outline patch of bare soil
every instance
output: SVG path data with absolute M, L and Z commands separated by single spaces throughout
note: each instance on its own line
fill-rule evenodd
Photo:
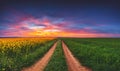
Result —
M 48 52 L 38 61 L 33 65 L 31 67 L 25 68 L 21 71 L 43 71 L 46 66 L 48 63 L 56 47 L 57 43 L 58 42 L 54 43 L 54 44 Z
M 88 68 L 81 65 L 77 59 L 76 59 L 68 48 L 62 40 L 62 45 L 65 56 L 67 63 L 68 67 L 68 71 L 92 71 L 92 70 Z

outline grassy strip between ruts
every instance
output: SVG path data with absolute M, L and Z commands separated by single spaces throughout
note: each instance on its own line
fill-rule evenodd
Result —
M 120 39 L 109 39 L 111 38 L 107 39 L 109 38 L 96 39 L 98 38 L 94 39 L 76 39 L 72 38 L 66 39 L 65 38 L 63 39 L 68 46 L 70 50 L 71 50 L 75 57 L 79 59 L 80 62 L 84 65 L 91 68 L 94 71 L 120 71 L 120 47 L 119 42 L 120 44 Z M 104 42 L 105 41 L 107 42 Z M 116 47 L 113 47 L 114 46 Z
M 65 57 L 63 52 L 62 45 L 61 41 L 59 41 L 54 53 L 53 54 L 50 61 L 46 67 L 44 71 L 67 71 L 67 67 Z
M 22 52 L 19 54 L 17 53 L 13 55 L 12 53 L 11 56 L 5 55 L 0 54 L 0 71 L 21 71 L 22 68 L 25 67 L 32 65 L 32 64 L 43 56 L 51 47 L 55 41 L 56 40 L 51 40 L 53 41 L 45 42 L 45 43 L 41 45 L 41 43 L 37 44 L 34 44 L 35 47 L 34 51 L 30 51 L 31 50 L 33 49 L 30 49 L 29 52 L 30 53 L 24 52 L 22 54 Z M 28 47 L 30 47 L 29 45 Z M 25 50 L 27 50 L 26 48 Z

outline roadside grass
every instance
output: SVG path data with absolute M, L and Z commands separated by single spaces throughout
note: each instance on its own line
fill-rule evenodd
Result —
M 50 61 L 46 67 L 44 71 L 67 71 L 67 67 L 65 57 L 63 52 L 62 45 L 61 41 L 59 41 L 54 53 L 53 54 L 50 60 Z
M 83 65 L 88 67 L 92 69 L 94 71 L 120 71 L 120 66 L 119 68 L 120 64 L 120 39 L 106 38 L 100 38 L 102 39 L 98 38 L 90 39 L 86 38 L 86 39 L 81 38 L 83 39 L 78 38 L 80 39 L 76 38 L 78 39 L 74 38 L 63 38 L 63 39 L 76 58 L 78 58 L 78 59 Z

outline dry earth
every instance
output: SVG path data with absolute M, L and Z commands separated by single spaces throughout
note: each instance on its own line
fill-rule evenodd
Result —
M 62 45 L 65 56 L 67 63 L 68 67 L 68 71 L 92 71 L 92 70 L 86 67 L 82 66 L 79 62 L 72 54 L 68 48 L 62 40 Z
M 46 66 L 48 63 L 56 47 L 57 43 L 57 41 L 46 54 L 38 61 L 33 65 L 31 67 L 25 68 L 21 71 L 43 71 Z

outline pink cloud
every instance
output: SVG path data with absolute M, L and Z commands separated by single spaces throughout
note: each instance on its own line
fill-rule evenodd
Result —
M 50 19 L 46 17 L 40 18 L 36 18 L 33 16 L 29 14 L 26 14 L 26 13 L 15 10 L 12 9 L 12 13 L 14 14 L 16 19 L 14 20 L 16 20 L 15 23 L 7 24 L 7 28 L 8 27 L 6 30 L 0 31 L 0 33 L 1 33 L 5 36 L 36 36 L 36 33 L 42 35 L 42 34 L 46 35 L 47 33 L 47 36 L 61 36 L 65 37 L 63 36 L 74 37 L 107 37 L 120 36 L 120 34 L 110 34 L 100 33 L 96 33 L 99 31 L 94 30 L 90 27 L 85 27 L 81 29 L 71 28 L 70 27 L 70 26 L 74 26 L 72 25 L 76 23 L 71 21 L 66 21 L 64 20 L 59 22 L 59 20 L 57 23 L 53 23 L 54 21 L 55 20 L 50 20 Z M 94 25 L 99 25 L 95 22 L 93 21 L 89 21 L 89 20 L 87 21 L 79 21 L 78 23 L 82 24 L 90 22 L 91 23 Z M 12 17 L 10 16 L 9 16 L 6 18 L 12 20 L 10 18 Z M 101 26 L 100 24 L 99 26 Z M 41 25 L 43 26 L 40 26 Z

